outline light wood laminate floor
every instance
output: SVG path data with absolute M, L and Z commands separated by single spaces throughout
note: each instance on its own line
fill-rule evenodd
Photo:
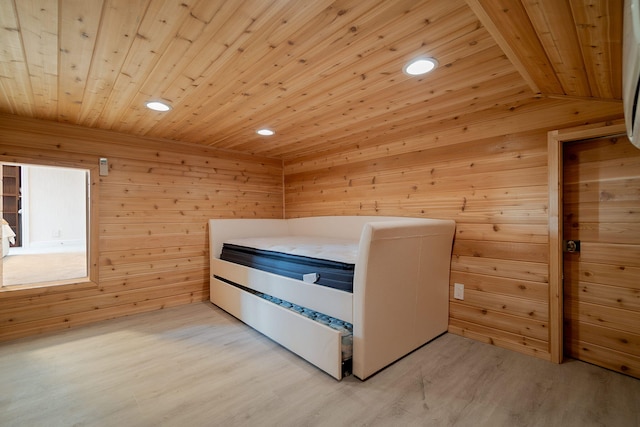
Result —
M 445 334 L 364 382 L 352 377 L 337 381 L 209 303 L 199 303 L 104 322 L 63 332 L 0 344 L 0 425 L 7 426 L 440 426 L 640 426 L 640 380 L 577 361 L 557 365 L 454 335 Z
M 13 255 L 8 255 L 2 258 L 3 267 L 2 272 L 2 285 L 6 286 L 35 283 L 47 281 L 60 280 L 64 280 L 87 277 L 87 264 L 85 252 L 53 252 L 55 253 L 33 254 L 26 254 L 20 253 Z

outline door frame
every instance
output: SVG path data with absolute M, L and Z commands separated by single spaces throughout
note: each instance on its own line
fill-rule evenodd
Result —
M 566 142 L 626 134 L 625 122 L 621 119 L 613 121 L 593 124 L 548 132 L 548 186 L 549 200 L 548 213 L 549 235 L 549 344 L 550 360 L 555 363 L 561 363 L 563 359 L 564 342 L 563 329 L 563 254 L 562 246 L 563 226 L 563 214 L 562 210 L 563 202 L 563 146 Z

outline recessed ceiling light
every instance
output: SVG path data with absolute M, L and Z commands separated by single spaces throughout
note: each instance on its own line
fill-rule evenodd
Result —
M 156 111 L 165 112 L 171 110 L 171 106 L 165 103 L 157 101 L 151 101 L 145 103 L 146 107 L 152 110 Z
M 413 76 L 425 74 L 431 71 L 437 67 L 438 63 L 436 59 L 432 58 L 418 58 L 408 63 L 402 70 L 407 74 Z
M 267 128 L 263 128 L 256 131 L 257 134 L 264 136 L 270 136 L 275 134 L 275 131 L 272 130 Z

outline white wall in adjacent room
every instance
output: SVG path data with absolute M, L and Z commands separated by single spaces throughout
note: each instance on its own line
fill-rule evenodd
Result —
M 86 197 L 87 171 L 80 169 L 24 165 L 22 175 L 22 213 L 25 241 L 23 245 L 27 249 L 50 248 L 55 249 L 85 248 L 87 218 Z

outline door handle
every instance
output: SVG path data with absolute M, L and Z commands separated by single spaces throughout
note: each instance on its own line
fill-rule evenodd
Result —
M 580 252 L 580 240 L 564 240 L 563 243 L 563 252 L 573 253 Z

